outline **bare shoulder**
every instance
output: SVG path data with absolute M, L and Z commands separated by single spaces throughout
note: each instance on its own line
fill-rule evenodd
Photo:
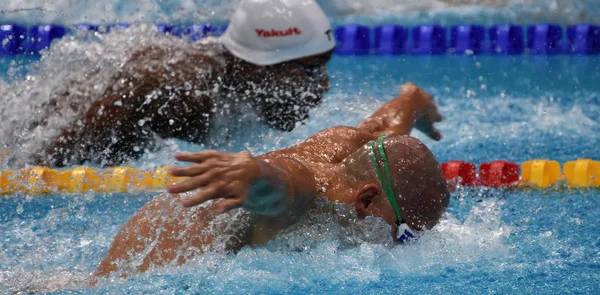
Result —
M 373 139 L 373 135 L 365 132 L 353 127 L 347 126 L 335 126 L 323 130 L 317 133 L 300 143 L 283 150 L 265 154 L 269 157 L 289 157 L 297 159 L 303 162 L 322 163 L 339 163 L 367 142 Z
M 370 137 L 371 135 L 364 132 L 354 127 L 348 126 L 334 126 L 323 130 L 317 133 L 310 137 L 306 141 L 307 143 L 326 142 L 351 143 L 357 140 L 365 139 Z
M 147 78 L 149 76 L 154 77 L 158 80 L 168 80 L 172 81 L 178 78 L 186 80 L 192 79 L 200 75 L 206 78 L 207 74 L 218 74 L 224 71 L 226 63 L 223 50 L 216 44 L 193 44 L 184 43 L 169 47 L 159 46 L 148 46 L 141 48 L 132 54 L 131 57 L 123 67 L 124 72 L 128 75 L 132 75 L 141 74 Z

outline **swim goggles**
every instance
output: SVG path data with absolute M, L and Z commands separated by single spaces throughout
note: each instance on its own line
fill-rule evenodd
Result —
M 305 64 L 295 61 L 291 61 L 289 62 L 293 64 L 296 66 L 306 73 L 310 78 L 316 78 L 318 75 L 323 65 L 309 65 Z
M 322 73 L 325 66 L 331 58 L 331 53 L 327 53 L 315 58 L 311 63 L 302 63 L 295 60 L 290 61 L 290 62 L 304 71 L 309 77 L 313 78 L 317 78 L 318 75 Z
M 395 243 L 402 244 L 415 237 L 411 230 L 403 220 L 397 203 L 392 185 L 391 175 L 389 169 L 388 160 L 384 150 L 383 143 L 386 134 L 382 134 L 377 141 L 378 150 L 381 157 L 383 171 L 385 174 L 385 180 L 382 171 L 379 166 L 375 151 L 375 141 L 370 141 L 367 146 L 374 167 L 383 190 L 388 199 L 397 219 L 396 224 L 397 229 L 395 239 Z

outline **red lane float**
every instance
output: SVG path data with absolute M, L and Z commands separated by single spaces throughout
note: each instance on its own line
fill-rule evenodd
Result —
M 515 163 L 510 162 L 502 160 L 499 160 L 481 164 L 479 168 L 479 178 L 482 182 L 483 187 L 484 186 L 496 188 L 512 186 L 517 184 L 519 180 L 519 166 Z
M 456 160 L 442 163 L 441 168 L 444 175 L 447 180 L 452 181 L 456 181 L 458 184 L 466 186 L 476 186 L 477 177 L 476 166 L 469 162 Z
M 464 161 L 455 160 L 443 163 L 442 162 L 441 168 L 446 180 L 455 182 L 461 185 L 468 186 L 484 186 L 496 188 L 507 187 L 515 185 L 519 182 L 519 166 L 514 163 L 502 160 L 494 161 L 481 164 L 479 168 L 479 175 L 477 175 L 477 169 L 475 164 Z

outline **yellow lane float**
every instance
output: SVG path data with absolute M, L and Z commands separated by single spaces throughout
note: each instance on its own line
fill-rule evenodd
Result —
M 98 170 L 88 167 L 75 167 L 70 170 L 56 170 L 45 167 L 35 167 L 16 171 L 8 170 L 0 172 L 0 194 L 7 194 L 21 192 L 31 194 L 43 194 L 63 192 L 68 193 L 95 192 L 103 193 L 118 192 L 128 192 L 157 191 L 163 189 L 167 186 L 185 179 L 171 176 L 169 172 L 170 167 L 162 167 L 152 171 L 144 171 L 140 169 L 128 167 L 118 167 Z
M 544 159 L 535 159 L 537 160 L 527 161 L 521 164 L 521 182 L 526 185 L 530 185 L 536 187 L 542 188 L 546 188 L 557 183 L 562 177 L 561 169 L 560 164 L 556 161 L 552 161 Z
M 567 184 L 571 187 L 586 187 L 593 186 L 597 187 L 600 186 L 600 162 L 589 159 L 578 159 L 578 160 L 565 163 L 563 170 L 566 176 L 567 180 Z

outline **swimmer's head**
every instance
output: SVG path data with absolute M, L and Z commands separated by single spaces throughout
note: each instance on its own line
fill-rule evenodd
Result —
M 394 195 L 403 220 L 411 229 L 428 229 L 438 223 L 449 202 L 449 191 L 439 165 L 434 156 L 426 146 L 418 140 L 409 136 L 393 136 L 384 139 L 383 146 L 387 157 Z M 348 183 L 352 183 L 355 188 L 352 200 L 355 205 L 359 217 L 370 216 L 379 216 L 392 225 L 396 223 L 397 218 L 379 179 L 367 146 L 364 146 L 349 157 L 343 162 L 347 175 Z M 383 167 L 379 148 L 374 148 L 379 167 Z
M 330 89 L 330 81 L 326 66 L 332 55 L 332 50 L 322 53 L 268 66 L 257 66 L 235 57 L 227 53 L 228 58 L 232 59 L 230 63 L 231 69 L 228 83 L 242 100 L 252 101 L 262 119 L 271 127 L 286 131 L 292 131 L 299 123 L 308 119 L 310 111 L 322 102 L 324 93 Z
M 265 66 L 315 56 L 329 52 L 334 48 L 335 42 L 330 23 L 324 12 L 314 0 L 242 0 L 234 14 L 226 31 L 220 39 L 223 45 L 235 56 L 251 64 Z
M 322 95 L 331 87 L 326 66 L 331 57 L 335 42 L 329 21 L 320 7 L 314 0 L 242 0 L 233 16 L 227 29 L 220 41 L 228 51 L 229 55 L 237 61 L 230 63 L 233 67 L 234 87 L 240 95 L 250 97 L 257 107 L 260 115 L 269 126 L 290 132 L 298 123 L 307 119 L 310 110 L 322 102 Z

